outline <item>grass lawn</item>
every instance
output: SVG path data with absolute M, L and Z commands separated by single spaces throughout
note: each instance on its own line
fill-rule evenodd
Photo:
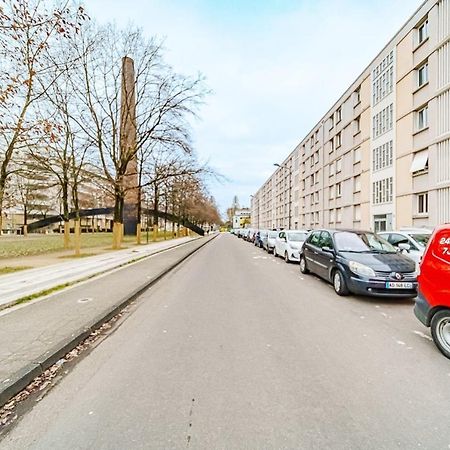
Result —
M 30 268 L 32 267 L 24 266 L 11 267 L 5 266 L 7 267 L 0 267 L 0 275 L 8 274 L 23 270 L 25 270 Z
M 60 251 L 64 251 L 63 239 L 63 235 L 55 234 L 51 235 L 31 234 L 27 237 L 21 236 L 0 236 L 0 259 L 36 255 Z M 82 250 L 88 248 L 111 248 L 112 244 L 112 233 L 82 233 L 81 238 L 81 244 Z M 135 236 L 124 236 L 123 247 L 125 248 L 134 245 L 136 241 Z M 142 234 L 142 243 L 146 244 L 146 235 L 144 231 Z M 162 231 L 158 236 L 158 241 L 165 239 Z M 172 234 L 168 232 L 166 238 L 171 238 Z M 151 233 L 149 237 L 149 242 L 153 241 Z M 73 245 L 73 236 L 71 236 L 71 245 Z

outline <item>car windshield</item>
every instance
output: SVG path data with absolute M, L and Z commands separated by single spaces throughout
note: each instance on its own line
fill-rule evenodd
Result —
M 268 232 L 266 231 L 261 231 L 260 234 L 261 237 L 266 237 L 268 234 Z
M 302 242 L 306 240 L 306 233 L 288 233 L 288 240 L 291 241 L 298 242 Z
M 273 231 L 269 232 L 269 233 L 268 237 L 272 238 L 276 238 L 278 233 L 279 232 Z
M 417 242 L 424 247 L 426 246 L 431 236 L 431 234 L 417 234 L 413 233 L 415 234 L 409 234 L 409 236 Z
M 339 232 L 334 234 L 337 250 L 343 252 L 351 252 L 360 253 L 371 252 L 392 253 L 396 253 L 396 249 L 386 241 L 380 237 L 372 233 L 360 232 Z

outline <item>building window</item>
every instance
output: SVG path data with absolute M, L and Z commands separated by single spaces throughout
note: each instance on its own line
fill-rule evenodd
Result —
M 337 109 L 335 113 L 336 120 L 336 124 L 338 124 L 342 119 L 342 109 L 341 107 Z
M 336 173 L 338 173 L 342 171 L 342 159 L 338 159 L 337 161 L 336 159 Z
M 355 205 L 354 208 L 354 220 L 356 221 L 360 221 L 361 219 L 361 206 L 359 205 Z
M 335 171 L 335 169 L 334 162 L 332 162 L 329 167 L 329 175 L 332 176 L 334 175 Z
M 373 171 L 377 171 L 392 166 L 393 162 L 393 142 L 392 140 L 374 149 L 372 154 L 373 160 L 372 162 L 373 166 Z
M 428 63 L 424 63 L 417 71 L 417 77 L 418 87 L 420 87 L 424 85 L 429 82 L 428 75 Z
M 315 184 L 318 184 L 319 182 L 319 177 L 320 171 L 317 171 L 315 174 Z
M 310 186 L 313 186 L 314 184 L 314 175 L 315 174 L 311 175 L 310 180 Z
M 417 130 L 421 130 L 426 128 L 427 126 L 428 128 L 428 106 L 427 106 L 417 111 Z
M 315 204 L 318 204 L 319 202 L 319 193 L 318 191 L 314 193 L 314 196 Z
M 359 147 L 354 150 L 353 159 L 353 161 L 355 164 L 360 162 L 361 160 L 361 151 L 360 147 Z
M 335 147 L 338 148 L 340 147 L 342 142 L 341 134 L 340 132 L 336 134 L 335 139 L 336 143 L 335 141 Z
M 318 129 L 315 133 L 315 140 L 317 144 L 319 141 L 319 131 Z
M 329 189 L 329 199 L 334 199 L 334 186 L 330 186 Z
M 373 204 L 391 203 L 393 198 L 393 178 L 389 177 L 378 181 L 373 182 L 372 186 L 373 190 L 372 194 L 373 196 Z
M 334 115 L 330 116 L 329 121 L 329 130 L 333 129 L 334 125 L 334 116 L 332 116 Z
M 332 138 L 329 142 L 329 153 L 332 153 L 334 150 L 334 141 Z
M 373 138 L 376 138 L 389 131 L 393 128 L 393 104 L 391 104 L 373 117 Z
M 329 210 L 329 221 L 330 223 L 334 223 L 335 221 L 335 213 L 334 209 L 330 209 L 332 210 Z
M 354 106 L 356 106 L 360 103 L 361 99 L 361 87 L 359 87 L 355 90 L 354 95 Z
M 314 163 L 317 164 L 319 163 L 319 150 L 315 152 L 314 157 Z
M 361 176 L 359 175 L 354 178 L 354 192 L 360 192 L 361 190 Z
M 417 199 L 417 210 L 418 214 L 427 214 L 428 212 L 428 192 L 424 193 L 418 194 Z
M 339 223 L 342 221 L 342 210 L 341 208 L 337 208 L 336 211 L 336 222 Z
M 336 186 L 336 198 L 338 198 L 342 196 L 342 185 L 341 183 L 337 183 Z
M 314 160 L 313 155 L 311 155 L 310 160 L 310 167 L 313 167 L 314 165 Z
M 354 121 L 354 135 L 358 134 L 361 130 L 360 126 L 361 126 L 360 120 L 361 120 L 359 115 Z
M 418 45 L 425 41 L 428 37 L 429 36 L 428 31 L 428 19 L 427 19 L 420 25 L 419 25 L 417 29 Z
M 413 160 L 411 166 L 410 171 L 413 175 L 414 176 L 420 175 L 425 173 L 428 172 L 429 151 L 427 149 L 415 153 L 413 157 Z

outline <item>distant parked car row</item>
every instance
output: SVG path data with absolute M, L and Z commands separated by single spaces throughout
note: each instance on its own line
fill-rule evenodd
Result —
M 342 296 L 352 293 L 362 295 L 404 298 L 414 298 L 417 294 L 417 267 L 431 233 L 427 230 L 406 230 L 376 234 L 372 232 L 350 229 L 337 230 L 333 229 L 309 230 L 270 230 L 240 229 L 231 231 L 237 236 L 274 255 L 284 258 L 286 262 L 298 262 L 303 274 L 314 273 L 332 284 L 336 293 Z

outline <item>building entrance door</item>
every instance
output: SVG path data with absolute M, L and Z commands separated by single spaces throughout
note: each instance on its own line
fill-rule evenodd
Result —
M 374 229 L 375 233 L 386 231 L 391 231 L 392 229 L 392 214 L 385 214 L 383 215 L 375 215 L 374 218 Z

